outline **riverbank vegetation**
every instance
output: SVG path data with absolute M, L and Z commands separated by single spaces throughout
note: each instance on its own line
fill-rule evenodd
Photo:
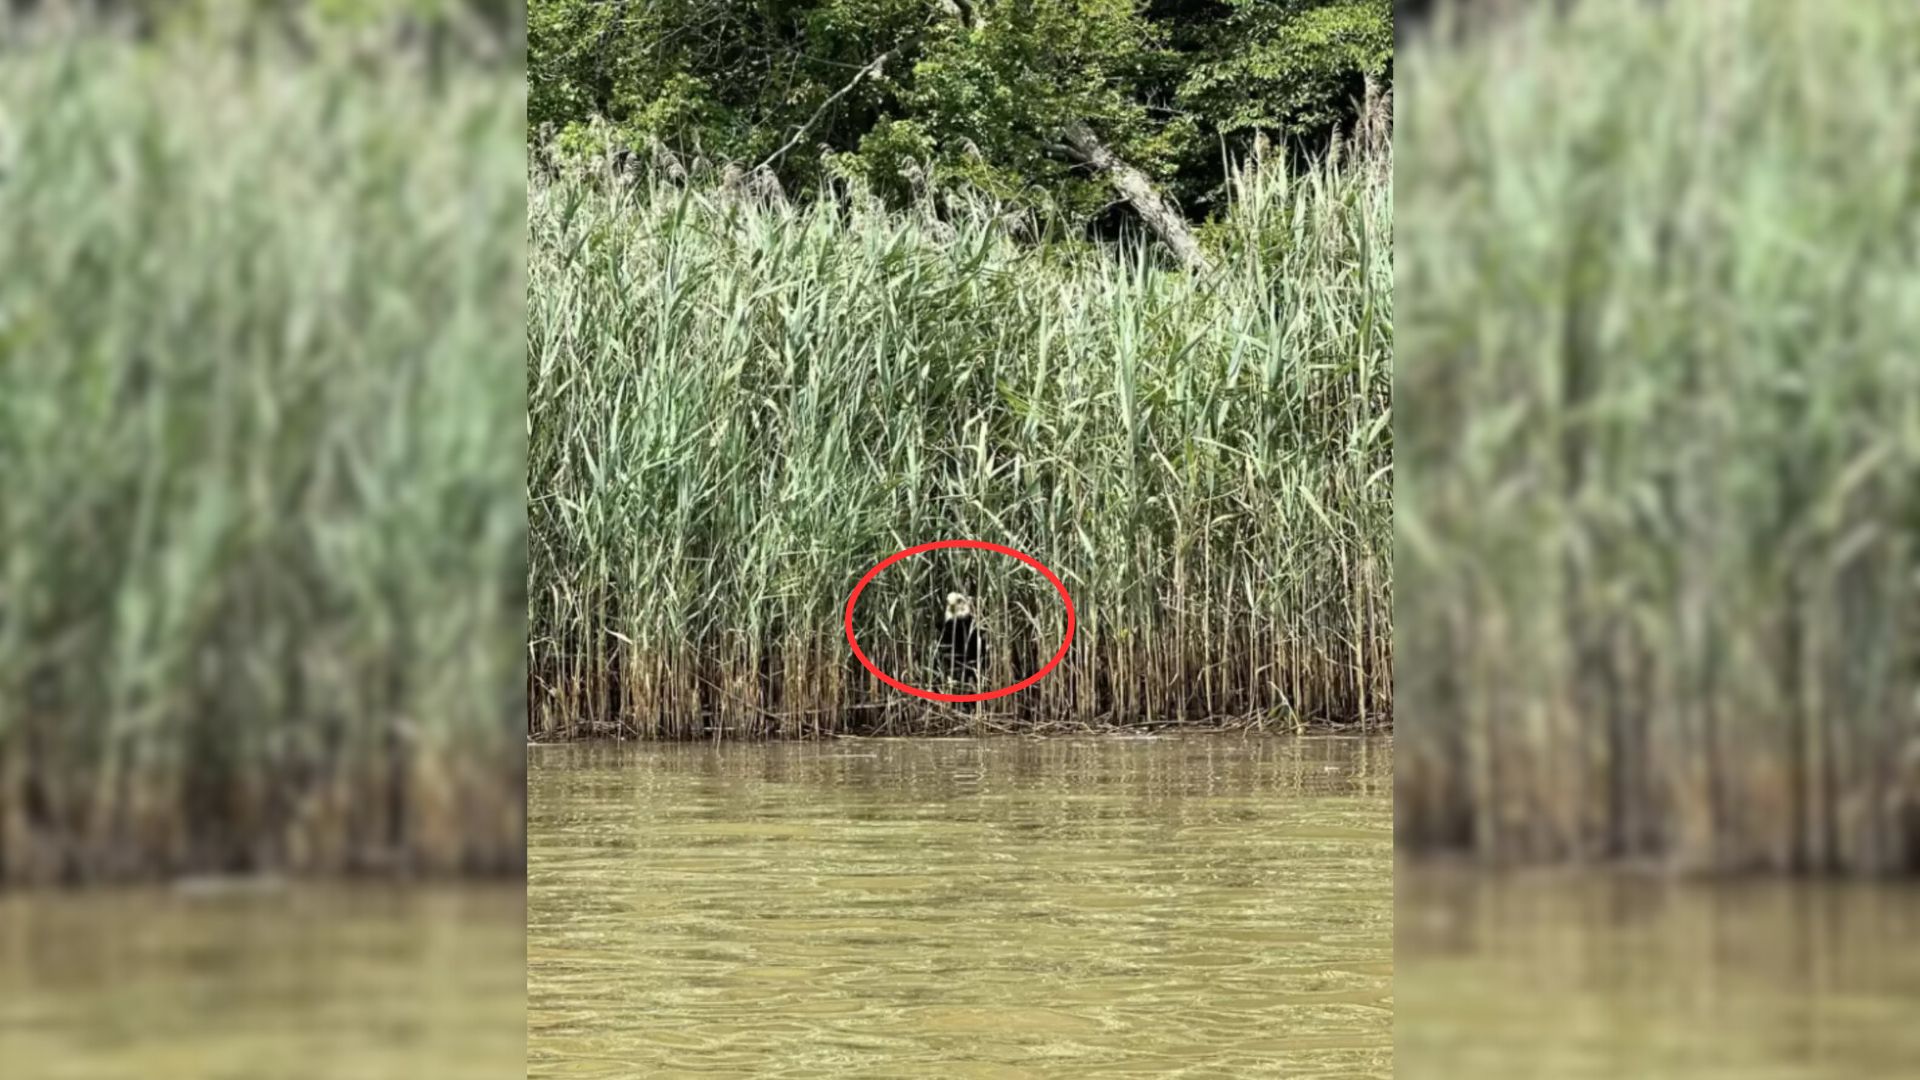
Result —
M 1096 245 L 1067 224 L 986 198 L 932 194 L 900 209 L 854 183 L 792 202 L 773 191 L 592 173 L 538 180 L 531 193 L 528 334 L 531 734 L 710 738 L 979 730 L 1051 731 L 1107 725 L 1381 725 L 1390 718 L 1391 194 L 1387 149 L 1378 144 L 1303 168 L 1249 163 L 1236 172 L 1231 209 L 1202 232 L 1219 269 L 1191 273 L 1144 244 Z M 1080 620 L 1070 652 L 1047 679 L 1011 697 L 955 711 L 887 688 L 859 666 L 842 635 L 842 605 L 867 569 L 907 546 L 950 537 L 990 541 L 1033 555 L 1063 579 Z M 1065 633 L 1065 610 L 1045 579 L 999 554 L 937 552 L 889 567 L 861 596 L 855 620 L 863 649 L 889 674 L 934 689 L 931 655 L 947 590 L 972 595 L 990 644 L 982 690 L 1037 672 Z
M 1754 0 L 1706 5 L 1591 2 L 1558 17 L 1544 4 L 1448 42 L 1408 48 L 1398 129 L 1403 188 L 1397 287 L 1412 309 L 1396 409 L 1405 470 L 1396 507 L 1402 581 L 1400 699 L 1413 709 L 1397 762 L 1397 839 L 1410 850 L 1468 850 L 1495 860 L 1614 859 L 1718 870 L 1920 871 L 1920 275 L 1920 12 L 1892 0 L 1833 6 Z
M 419 64 L 414 56 L 312 24 L 296 49 L 258 35 L 239 48 L 207 34 L 72 27 L 17 23 L 0 48 L 0 758 L 0 881 L 56 881 L 208 871 L 516 870 L 524 860 L 520 647 L 524 606 L 523 423 L 524 92 L 516 65 Z
M 836 183 L 854 179 L 898 209 L 926 197 L 988 195 L 998 203 L 1104 231 L 1144 225 L 1184 261 L 1205 259 L 1189 223 L 1220 216 L 1231 198 L 1232 166 L 1266 144 L 1299 160 L 1324 155 L 1392 86 L 1393 6 L 1389 0 L 1165 0 L 1151 4 L 1082 0 L 801 0 L 773 6 L 752 0 L 660 0 L 643 6 L 578 0 L 533 0 L 529 13 L 529 116 L 535 150 L 618 155 L 632 171 L 664 181 L 708 171 L 805 199 Z

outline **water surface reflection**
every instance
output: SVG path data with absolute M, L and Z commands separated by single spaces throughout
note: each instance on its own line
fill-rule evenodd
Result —
M 1920 1067 L 1920 887 L 1905 885 L 1760 881 L 1714 883 L 1560 871 L 1491 875 L 1449 866 L 1401 865 L 1397 876 L 1398 1006 L 1396 1033 L 1401 1075 L 1409 1077 L 1603 1077 L 1774 1078 L 1798 1080 L 1913 1076 Z
M 1391 745 L 1381 740 L 1208 738 L 1153 740 L 847 740 L 825 744 L 536 748 L 529 777 L 528 1051 L 531 1076 L 626 1076 L 685 1070 L 728 1076 L 1390 1075 L 1391 1069 Z
M 444 1076 L 509 1078 L 524 1075 L 524 893 L 513 885 L 447 887 L 230 885 L 0 894 L 0 1076 L 153 1080 L 193 1077 L 394 1080 Z

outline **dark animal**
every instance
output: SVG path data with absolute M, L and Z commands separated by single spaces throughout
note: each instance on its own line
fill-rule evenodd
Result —
M 971 683 L 978 672 L 985 650 L 984 638 L 976 622 L 969 599 L 961 593 L 952 592 L 947 595 L 946 608 L 941 621 L 939 642 L 950 674 L 957 681 Z

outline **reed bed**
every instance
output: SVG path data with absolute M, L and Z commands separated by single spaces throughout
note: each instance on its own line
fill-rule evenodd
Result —
M 521 635 L 525 572 L 523 368 L 524 88 L 516 72 L 419 64 L 312 36 L 298 56 L 256 37 L 246 51 L 205 37 L 133 45 L 105 31 L 23 32 L 0 43 L 0 812 L 0 881 L 78 880 L 191 871 L 514 870 L 524 864 Z
M 1897 1 L 1815 6 L 1774 0 L 1658 5 L 1595 1 L 1508 17 L 1446 44 L 1422 43 L 1404 53 L 1398 152 L 1403 172 L 1398 288 L 1412 305 L 1410 363 L 1396 388 L 1406 470 L 1395 511 L 1403 581 L 1401 697 L 1413 711 L 1398 761 L 1397 838 L 1412 850 L 1467 849 L 1495 860 L 1618 859 L 1705 870 L 1920 871 L 1920 154 L 1920 9 Z
M 1101 246 L 964 199 L 889 211 L 855 190 L 790 204 L 775 196 L 567 174 L 537 180 L 530 196 L 529 369 L 530 735 L 742 738 L 962 730 L 1047 731 L 1121 725 L 1383 725 L 1390 719 L 1391 199 L 1386 160 L 1354 159 L 1302 171 L 1249 170 L 1237 179 L 1233 212 L 1210 231 L 1227 269 L 1204 277 L 1169 268 L 1145 245 Z M 858 665 L 843 639 L 842 605 L 863 573 L 897 550 L 940 539 L 981 539 L 1031 554 L 1062 578 L 1080 620 L 1068 655 L 1047 679 L 1013 696 L 956 709 L 889 689 Z M 895 678 L 939 690 L 995 689 L 1037 671 L 1061 642 L 1066 616 L 1051 584 L 1004 555 L 941 551 L 895 564 L 862 593 L 855 618 L 862 649 Z M 989 667 L 971 687 L 941 682 L 933 643 L 946 591 L 971 594 L 990 637 Z

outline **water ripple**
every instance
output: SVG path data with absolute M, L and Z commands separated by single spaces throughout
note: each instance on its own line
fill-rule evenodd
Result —
M 1392 999 L 1391 746 L 1381 740 L 1173 739 L 1156 741 L 845 742 L 822 745 L 536 748 L 529 778 L 528 1053 L 531 1077 L 720 1076 L 1383 1076 L 1391 1074 Z

